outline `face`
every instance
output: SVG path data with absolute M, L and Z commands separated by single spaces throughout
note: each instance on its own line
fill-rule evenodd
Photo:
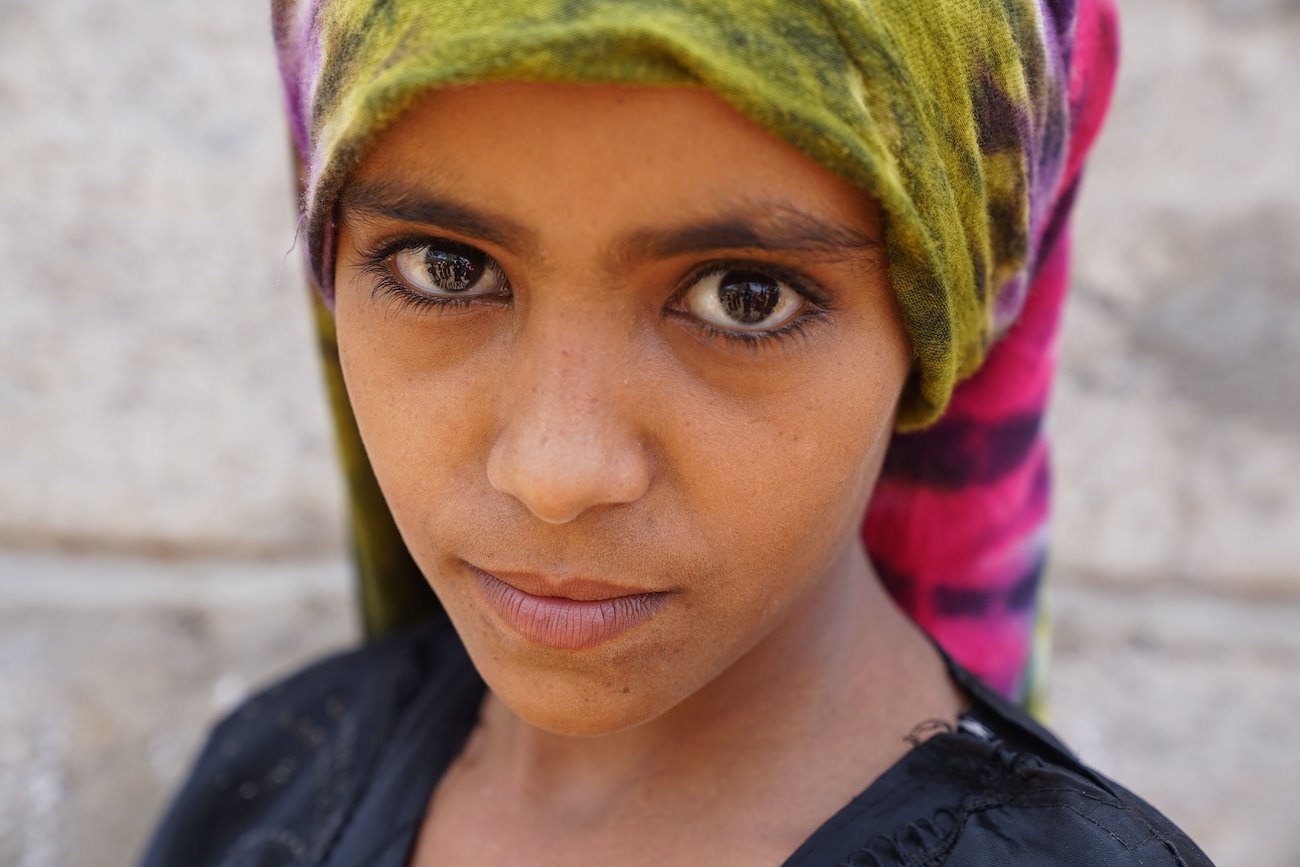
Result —
M 880 214 L 869 197 L 700 89 L 495 83 L 433 92 L 390 127 L 351 180 L 340 204 L 335 313 L 343 371 L 366 448 L 403 537 L 493 692 L 521 716 L 542 728 L 570 734 L 613 732 L 662 715 L 779 636 L 816 627 L 803 613 L 854 578 L 846 567 L 910 364 L 910 352 L 888 284 Z

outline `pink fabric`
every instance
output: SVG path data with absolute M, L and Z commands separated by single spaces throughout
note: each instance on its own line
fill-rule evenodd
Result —
M 904 609 L 954 657 L 999 691 L 1018 700 L 1025 698 L 1034 627 L 1039 614 L 1040 586 L 1046 556 L 1050 503 L 1049 444 L 1044 419 L 1056 366 L 1061 312 L 1068 284 L 1070 255 L 1069 219 L 1085 158 L 1101 126 L 1113 90 L 1118 56 L 1117 18 L 1113 0 L 1081 0 L 1073 10 L 1065 0 L 1050 4 L 1060 25 L 1073 15 L 1073 45 L 1063 58 L 1069 65 L 1070 144 L 1064 172 L 1054 190 L 1034 247 L 1037 254 L 1023 307 L 979 372 L 957 388 L 945 416 L 928 430 L 896 436 L 863 526 L 863 538 L 885 582 Z

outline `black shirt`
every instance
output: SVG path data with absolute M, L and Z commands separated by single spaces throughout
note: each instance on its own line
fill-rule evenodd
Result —
M 144 858 L 142 867 L 406 867 L 433 789 L 460 750 L 475 722 L 485 688 L 451 627 L 441 619 L 317 663 L 247 701 L 216 726 L 191 775 L 169 809 Z M 785 863 L 784 867 L 880 867 L 1041 865 L 1191 867 L 1212 863 L 1178 828 L 1144 801 L 1079 762 L 1056 738 L 951 661 L 952 678 L 972 696 L 973 705 L 954 729 L 926 738 L 825 823 Z

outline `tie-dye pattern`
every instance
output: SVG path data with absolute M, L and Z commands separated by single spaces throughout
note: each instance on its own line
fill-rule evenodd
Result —
M 334 206 L 343 184 L 379 131 L 431 86 L 499 80 L 580 81 L 706 86 L 798 149 L 873 193 L 886 213 L 890 277 L 916 357 L 887 466 L 863 529 L 868 548 L 898 600 L 959 659 L 1005 692 L 1021 692 L 1045 549 L 1048 484 L 1043 415 L 1054 364 L 1054 342 L 1068 259 L 1067 221 L 1080 166 L 1107 100 L 1114 69 L 1114 11 L 1110 0 L 530 0 L 275 0 L 274 26 L 291 125 L 305 171 L 303 207 L 309 262 L 326 304 L 332 299 Z M 395 533 L 364 456 L 334 365 L 330 318 L 322 308 L 322 337 L 354 500 L 353 518 L 369 625 L 377 629 L 412 617 L 432 600 L 412 588 L 423 583 Z
M 1050 482 L 1048 439 L 1044 418 L 1055 370 L 1060 316 L 1067 289 L 1070 253 L 1069 219 L 1081 179 L 1084 159 L 1100 128 L 1113 88 L 1117 55 L 1117 33 L 1113 7 L 1104 2 L 1081 0 L 1075 9 L 1067 2 L 1050 3 L 1069 85 L 1069 121 L 1064 168 L 1054 189 L 1042 194 L 1045 219 L 1035 240 L 1033 261 L 1026 275 L 1027 292 L 1017 318 L 990 352 L 981 370 L 956 388 L 944 416 L 924 431 L 896 434 L 864 524 L 863 538 L 882 577 L 905 609 L 965 665 L 993 686 L 1041 711 L 1042 649 L 1033 660 L 1035 628 L 1045 616 L 1040 589 L 1047 553 Z

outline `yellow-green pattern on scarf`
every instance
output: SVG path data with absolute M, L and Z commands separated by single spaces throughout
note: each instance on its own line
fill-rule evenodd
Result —
M 1066 136 L 1042 136 L 1044 129 L 1066 127 L 1066 86 L 1050 67 L 1045 25 L 1036 3 L 1023 0 L 892 0 L 885 2 L 758 0 L 656 0 L 652 3 L 603 0 L 319 0 L 276 4 L 276 29 L 297 141 L 309 170 L 305 207 L 309 254 L 317 281 L 328 297 L 332 287 L 332 210 L 342 186 L 379 131 L 431 86 L 498 80 L 583 81 L 708 86 L 756 122 L 877 196 L 886 214 L 890 276 L 918 362 L 900 412 L 900 429 L 919 428 L 940 416 L 956 383 L 979 367 L 989 346 L 1018 310 L 1034 227 L 1030 190 L 1061 171 Z

